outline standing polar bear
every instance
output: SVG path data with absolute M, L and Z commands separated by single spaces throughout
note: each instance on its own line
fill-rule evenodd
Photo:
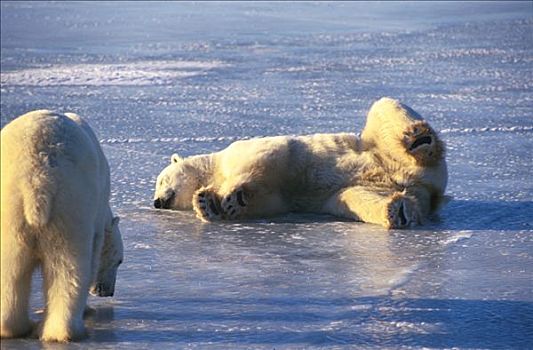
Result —
M 113 296 L 117 269 L 123 258 L 122 240 L 118 227 L 118 217 L 113 217 L 109 204 L 110 188 L 110 177 L 108 164 L 95 136 L 88 124 L 75 114 L 57 114 L 43 109 L 25 114 L 5 126 L 1 132 L 1 338 L 26 336 L 34 330 L 29 317 L 29 301 L 32 273 L 38 265 L 42 269 L 46 308 L 42 325 L 38 330 L 41 340 L 67 342 L 85 337 L 85 330 L 82 318 L 90 288 L 92 294 L 103 296 Z
M 195 156 L 183 159 L 176 155 L 172 156 L 170 165 L 165 168 L 157 178 L 154 206 L 160 208 L 184 210 L 193 208 L 199 218 L 205 221 L 264 217 L 292 211 L 324 213 L 381 225 L 387 228 L 402 228 L 421 223 L 442 205 L 447 181 L 447 170 L 444 155 L 444 145 L 430 126 L 420 115 L 407 106 L 392 98 L 382 98 L 371 106 L 361 137 L 349 133 L 332 134 L 320 134 L 295 137 L 287 136 L 269 137 L 235 142 L 220 152 Z

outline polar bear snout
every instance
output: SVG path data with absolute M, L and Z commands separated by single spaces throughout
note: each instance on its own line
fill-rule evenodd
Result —
M 175 192 L 171 191 L 172 192 L 168 193 L 168 197 L 166 198 L 156 198 L 154 201 L 154 207 L 158 209 L 169 209 L 171 206 L 172 200 L 173 200 L 175 196 Z
M 102 297 L 112 297 L 114 294 L 114 284 L 110 286 L 107 286 L 103 283 L 97 283 L 91 288 L 90 292 L 92 295 Z

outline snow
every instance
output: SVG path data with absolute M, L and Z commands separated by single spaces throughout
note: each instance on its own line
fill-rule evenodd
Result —
M 533 348 L 533 114 L 533 52 L 531 3 L 524 2 L 406 3 L 384 2 L 195 3 L 191 2 L 128 3 L 42 2 L 1 2 L 1 126 L 22 113 L 41 108 L 75 112 L 85 117 L 96 130 L 112 171 L 112 206 L 120 216 L 126 252 L 113 298 L 90 298 L 97 312 L 86 321 L 90 336 L 85 342 L 61 346 L 67 349 L 89 348 L 110 349 L 244 349 L 327 348 L 332 349 Z M 321 132 L 360 132 L 370 104 L 382 96 L 397 97 L 428 118 L 446 142 L 450 177 L 448 192 L 453 198 L 436 220 L 418 229 L 385 231 L 379 227 L 313 215 L 290 215 L 268 220 L 203 224 L 190 212 L 169 212 L 151 208 L 156 176 L 175 152 L 183 156 L 216 151 L 239 139 L 284 134 L 294 135 Z M 42 319 L 41 277 L 36 275 L 32 297 L 32 319 Z M 2 340 L 2 349 L 41 349 L 37 340 Z

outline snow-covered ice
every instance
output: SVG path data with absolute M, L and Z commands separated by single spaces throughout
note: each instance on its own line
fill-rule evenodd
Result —
M 98 134 L 112 170 L 112 205 L 121 217 L 126 259 L 119 272 L 115 298 L 90 298 L 97 312 L 86 320 L 91 336 L 81 343 L 59 346 L 66 349 L 167 349 L 184 348 L 267 349 L 300 348 L 365 349 L 436 348 L 533 349 L 533 9 L 530 2 L 406 2 L 197 2 L 1 2 L 1 124 L 32 109 L 44 108 L 75 112 L 87 118 Z M 428 118 L 447 143 L 451 200 L 438 220 L 418 229 L 398 231 L 316 215 L 290 215 L 269 220 L 203 224 L 190 212 L 159 211 L 151 207 L 156 176 L 175 151 L 183 156 L 215 151 L 238 139 L 283 134 L 360 131 L 370 104 L 383 95 L 399 98 Z M 42 345 L 34 340 L 2 340 L 1 349 L 40 349 Z M 41 319 L 40 277 L 36 275 L 32 297 L 33 319 Z

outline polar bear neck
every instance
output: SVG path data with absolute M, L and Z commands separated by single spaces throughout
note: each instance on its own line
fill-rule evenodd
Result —
M 196 172 L 197 179 L 199 183 L 199 188 L 205 186 L 206 186 L 212 182 L 214 177 L 215 163 L 212 154 L 204 154 L 188 157 L 184 160 L 185 164 L 190 166 L 194 168 Z

